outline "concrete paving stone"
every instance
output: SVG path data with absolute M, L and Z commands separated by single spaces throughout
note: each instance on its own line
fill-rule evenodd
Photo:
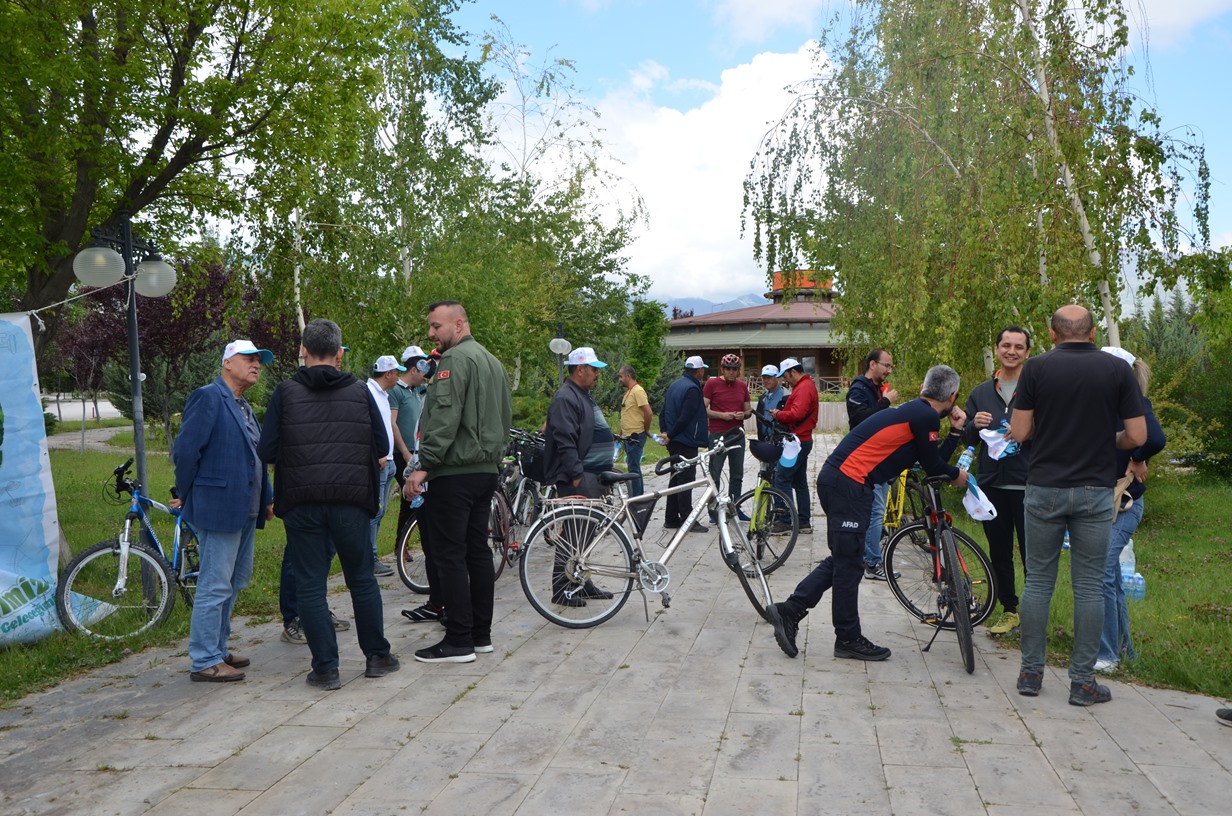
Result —
M 679 662 L 656 662 L 631 658 L 626 668 L 619 668 L 603 684 L 602 692 L 605 699 L 610 702 L 625 700 L 662 702 L 680 674 L 681 666 Z
M 1003 711 L 1012 707 L 1006 693 L 994 682 L 990 682 L 990 677 L 981 682 L 953 682 L 937 681 L 935 686 L 938 696 L 946 709 L 958 711 Z
M 1107 814 L 1114 816 L 1121 814 L 1133 814 L 1137 816 L 1178 816 L 1178 811 L 1146 777 L 1136 770 L 1132 773 L 1108 774 L 1077 771 L 1061 768 L 1058 773 L 1065 783 L 1072 798 L 1083 814 Z M 1220 808 L 1207 814 L 1222 812 L 1227 808 Z
M 707 796 L 702 816 L 748 816 L 752 814 L 791 814 L 796 812 L 798 791 L 795 780 L 769 780 L 732 777 L 716 774 Z
M 377 679 L 364 678 L 364 682 L 356 682 L 345 685 L 342 689 L 326 695 L 305 708 L 287 721 L 288 725 L 305 726 L 348 727 L 365 718 L 371 713 L 380 709 L 392 698 L 403 692 L 385 685 L 378 685 Z
M 619 814 L 632 814 L 636 816 L 701 816 L 705 803 L 704 797 L 667 794 L 637 794 L 623 793 L 618 794 L 607 814 L 611 816 Z
M 1039 748 L 1013 745 L 962 742 L 958 746 L 984 802 L 1006 805 L 1038 805 L 1046 807 L 1073 808 L 1074 803 L 1065 786 Z
M 802 686 L 800 677 L 771 674 L 757 674 L 746 671 L 740 676 L 730 708 L 731 713 L 776 715 L 787 714 L 795 714 L 802 711 L 801 704 Z
M 732 713 L 728 719 L 720 749 L 715 773 L 717 777 L 770 780 L 781 779 L 796 780 L 799 768 L 800 748 L 800 717 L 789 715 L 744 714 Z
M 796 812 L 799 816 L 840 814 L 885 814 L 890 812 L 890 803 L 880 753 L 876 745 L 847 743 L 839 744 L 820 743 L 800 746 L 802 755 L 799 773 L 799 800 Z
M 91 751 L 81 756 L 72 766 L 75 770 L 88 771 L 103 767 L 119 769 L 130 769 L 142 766 L 166 766 L 170 764 L 165 759 L 166 754 L 174 747 L 178 748 L 179 740 L 171 741 L 158 739 L 132 738 L 121 738 L 117 736 L 95 742 Z
M 223 789 L 265 790 L 290 773 L 308 759 L 324 749 L 346 729 L 339 727 L 301 726 L 287 725 L 276 728 L 246 747 L 240 752 L 194 780 L 191 787 Z
M 204 727 L 167 745 L 153 761 L 172 766 L 183 764 L 211 767 L 221 762 L 288 720 L 302 709 L 303 704 L 277 701 L 258 705 L 233 703 L 228 717 L 210 720 Z M 169 732 L 174 735 L 178 729 L 164 727 L 164 720 L 171 720 L 167 725 L 174 725 L 175 711 L 150 723 L 150 730 L 165 739 Z
M 984 811 L 984 804 L 976 790 L 966 767 L 939 767 L 930 760 L 912 765 L 886 765 L 885 772 L 892 813 L 896 816 L 967 816 Z
M 1213 771 L 1205 768 L 1138 763 L 1146 776 L 1172 805 L 1184 816 L 1197 816 L 1227 811 L 1229 807 L 1229 797 L 1232 790 L 1232 773 L 1221 769 Z
M 660 707 L 652 703 L 623 702 L 607 706 L 601 698 L 592 706 L 571 731 L 551 765 L 558 768 L 601 770 L 619 766 L 628 767 L 638 756 L 646 734 Z M 568 722 L 561 725 L 567 729 Z
M 704 797 L 714 775 L 721 742 L 718 736 L 720 727 L 710 723 L 700 724 L 692 720 L 669 719 L 655 719 L 640 746 L 636 756 L 628 765 L 628 775 L 621 793 L 666 795 L 685 794 Z
M 148 816 L 184 816 L 188 814 L 195 816 L 232 816 L 237 813 L 259 795 L 261 791 L 243 790 L 229 790 L 184 788 L 173 793 L 148 812 Z
M 585 813 L 605 813 L 609 811 L 617 796 L 626 773 L 614 767 L 612 771 L 600 771 L 553 767 L 546 770 L 539 778 L 515 813 L 521 816 L 542 816 L 546 814 Z
M 988 805 L 986 811 L 987 816 L 1071 816 L 1081 813 L 1076 807 L 1064 808 L 1053 808 L 1030 805 L 1026 806 L 1006 805 Z
M 946 711 L 951 730 L 957 738 L 970 742 L 988 742 L 993 744 L 1026 746 L 1034 745 L 1034 740 L 1029 729 L 1011 706 L 1006 705 L 999 709 L 988 708 L 964 709 L 947 709 Z
M 691 664 L 682 670 L 675 685 L 662 701 L 662 707 L 676 717 L 695 717 L 703 719 L 714 719 L 725 717 L 728 712 L 740 679 L 739 673 L 730 669 L 720 673 L 710 673 L 704 668 Z
M 284 816 L 289 813 L 318 814 L 330 813 L 377 771 L 393 756 L 393 751 L 370 749 L 358 749 L 346 752 L 330 751 L 328 747 L 317 752 L 238 812 L 243 816 Z
M 400 749 L 418 736 L 436 718 L 428 716 L 404 716 L 391 717 L 387 711 L 379 710 L 370 714 L 340 735 L 331 745 L 334 750 L 344 750 L 364 748 L 389 749 Z
M 822 693 L 805 693 L 802 697 L 803 716 L 801 720 L 801 747 L 823 744 L 856 745 L 878 745 L 873 713 L 866 705 L 856 708 L 850 696 Z
M 391 755 L 389 759 L 374 770 L 345 798 L 351 808 L 368 803 L 382 803 L 387 809 L 386 814 L 405 809 L 412 813 L 426 805 L 447 785 L 451 778 L 463 772 L 484 744 L 484 737 L 472 734 L 422 732 L 403 747 Z M 326 757 L 336 752 L 324 751 Z
M 916 682 L 885 682 L 871 679 L 869 684 L 870 706 L 878 717 L 935 720 L 944 721 L 946 717 L 945 710 L 941 707 L 937 692 L 931 683 L 923 684 Z
M 145 813 L 162 800 L 189 783 L 201 770 L 193 767 L 161 768 L 140 768 L 115 772 L 67 772 L 57 775 L 55 790 L 46 795 L 37 795 L 16 799 L 10 804 L 6 793 L 5 816 L 50 816 L 105 813 L 109 816 L 127 816 Z
M 1125 717 L 1130 706 L 1118 700 L 1117 694 L 1124 688 L 1113 690 L 1113 699 L 1109 703 L 1089 708 L 1090 712 L 1137 764 L 1172 765 L 1180 767 L 1218 769 L 1219 765 L 1207 751 L 1188 735 L 1182 732 L 1156 709 L 1150 706 L 1135 706 L 1133 718 Z
M 874 723 L 884 764 L 912 766 L 925 765 L 937 768 L 966 768 L 964 760 L 952 741 L 953 734 L 947 721 L 943 720 L 907 718 L 894 718 L 875 716 Z
M 487 816 L 502 816 L 515 813 L 533 786 L 535 779 L 534 775 L 474 773 L 468 771 L 460 774 L 449 782 L 444 789 L 422 812 L 428 816 L 456 816 L 469 813 Z
M 858 661 L 835 660 L 831 658 L 825 664 L 810 666 L 803 672 L 803 690 L 806 694 L 811 692 L 847 695 L 851 694 L 863 696 L 866 703 L 869 699 L 869 676 Z
M 443 712 L 429 724 L 426 730 L 491 735 L 524 703 L 531 693 L 529 690 L 508 691 L 502 690 L 487 690 L 482 682 Z
M 514 714 L 502 724 L 483 744 L 464 767 L 469 772 L 495 774 L 541 774 L 554 759 L 568 738 L 575 721 L 571 717 L 555 721 L 521 718 Z
M 547 678 L 536 687 L 524 689 L 522 701 L 510 704 L 516 707 L 519 718 L 552 720 L 558 722 L 565 719 L 577 721 L 601 694 L 607 701 L 611 699 L 609 676 L 614 678 L 629 675 L 636 675 L 644 671 L 655 676 L 651 668 L 630 666 L 623 669 L 619 668 L 610 674 L 573 674 L 560 673 Z

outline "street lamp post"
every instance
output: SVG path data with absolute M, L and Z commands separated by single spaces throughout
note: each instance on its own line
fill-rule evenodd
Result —
M 133 236 L 129 211 L 121 211 L 119 228 L 98 227 L 92 230 L 93 245 L 79 252 L 73 262 L 74 273 L 83 284 L 96 287 L 106 287 L 127 279 L 127 322 L 134 436 L 134 456 L 136 463 L 138 483 L 147 490 L 142 383 L 144 376 L 140 370 L 140 361 L 136 295 L 159 297 L 167 295 L 176 283 L 176 271 L 161 258 L 153 242 Z M 143 260 L 134 267 L 134 254 L 140 252 Z
M 549 342 L 549 347 L 550 351 L 556 354 L 558 359 L 558 382 L 563 382 L 564 378 L 563 367 L 563 359 L 572 349 L 571 343 L 563 337 L 563 324 L 558 324 L 558 335 Z

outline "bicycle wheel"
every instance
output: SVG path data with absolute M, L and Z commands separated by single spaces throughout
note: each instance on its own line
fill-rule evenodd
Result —
M 799 521 L 792 498 L 766 484 L 742 494 L 736 501 L 732 510 L 736 515 L 732 520 L 740 526 L 750 549 L 756 556 L 764 573 L 771 573 L 785 562 L 794 548 L 799 532 Z M 786 523 L 790 528 L 784 533 L 773 533 L 772 528 L 776 522 Z M 743 513 L 749 520 L 740 522 L 738 513 Z M 775 508 L 786 508 L 781 512 Z
M 947 613 L 954 622 L 958 641 L 965 669 L 968 674 L 972 674 L 975 668 L 969 587 L 962 561 L 960 561 L 953 531 L 944 527 L 939 534 L 943 556 L 943 572 L 949 600 Z
M 613 617 L 626 602 L 633 588 L 636 575 L 633 546 L 626 531 L 619 525 L 607 525 L 608 518 L 600 509 L 578 506 L 567 506 L 546 514 L 532 527 L 523 544 L 519 568 L 522 588 L 532 606 L 547 620 L 566 628 L 587 628 L 595 626 Z
M 520 494 L 516 496 L 516 503 L 512 509 L 515 522 L 525 528 L 529 528 L 537 519 L 542 510 L 542 502 L 539 485 L 528 479 L 524 479 L 521 485 Z
M 950 620 L 942 621 L 941 588 L 934 574 L 929 533 L 925 523 L 914 523 L 904 527 L 891 538 L 885 552 L 885 567 L 890 588 L 897 600 L 908 612 L 921 621 L 947 629 L 954 628 Z M 996 600 L 996 588 L 990 561 L 974 541 L 961 530 L 952 530 L 957 552 L 966 570 L 971 625 L 979 625 L 990 615 Z
M 174 608 L 175 594 L 171 590 L 173 580 L 168 567 L 161 555 L 140 544 L 130 546 L 126 560 L 126 587 L 117 595 L 115 591 L 121 568 L 119 540 L 99 542 L 75 556 L 59 579 L 56 590 L 56 610 L 66 630 L 80 632 L 99 639 L 118 640 L 138 635 L 163 623 Z
M 745 537 L 742 526 L 735 519 L 727 518 L 726 524 L 731 546 L 731 552 L 723 552 L 722 542 L 720 538 L 720 550 L 725 562 L 737 575 L 746 595 L 759 615 L 765 620 L 769 620 L 765 607 L 773 603 L 770 590 L 761 561 L 754 556 L 754 549 Z
M 395 567 L 402 582 L 414 593 L 426 594 L 430 591 L 418 517 L 414 513 L 398 535 L 395 551 Z
M 499 578 L 509 560 L 508 553 L 513 540 L 513 527 L 512 516 L 507 499 L 502 491 L 498 489 L 493 495 L 490 507 L 488 534 L 493 553 L 494 578 Z
M 193 607 L 195 600 L 195 595 L 200 568 L 200 550 L 198 541 L 194 531 L 184 524 L 180 536 L 180 550 L 177 583 L 185 602 L 189 608 Z

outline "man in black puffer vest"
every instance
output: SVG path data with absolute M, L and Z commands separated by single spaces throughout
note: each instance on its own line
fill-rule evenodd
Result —
M 297 579 L 299 621 L 312 653 L 312 670 L 306 678 L 308 685 L 328 690 L 340 688 L 338 644 L 326 601 L 326 581 L 335 548 L 352 598 L 359 644 L 366 658 L 366 677 L 381 677 L 400 668 L 384 635 L 382 600 L 374 573 L 373 555 L 368 537 L 371 518 L 377 513 L 379 476 L 389 444 L 379 410 L 364 384 L 350 374 L 340 371 L 342 353 L 340 328 L 330 320 L 316 319 L 305 328 L 300 353 L 306 364 L 290 379 L 280 384 L 268 403 L 258 453 L 263 461 L 274 465 L 274 513 L 284 521 L 291 564 Z

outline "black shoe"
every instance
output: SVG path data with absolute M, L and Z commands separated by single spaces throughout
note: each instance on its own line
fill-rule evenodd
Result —
M 488 654 L 494 652 L 494 647 L 490 639 L 474 638 L 474 650 L 477 654 L 479 653 Z
M 401 614 L 413 623 L 438 621 L 443 617 L 444 612 L 426 603 L 414 609 L 402 610 Z
M 473 647 L 455 647 L 442 641 L 434 646 L 416 651 L 414 656 L 417 661 L 428 663 L 466 663 L 475 661 L 475 651 Z
M 604 600 L 612 599 L 614 597 L 612 592 L 604 590 L 594 585 L 591 581 L 587 581 L 580 592 L 577 593 L 576 598 Z
M 308 685 L 324 690 L 336 690 L 340 688 L 341 684 L 339 671 L 337 669 L 323 672 L 310 671 L 306 677 L 306 681 Z
M 774 535 L 780 535 L 790 533 L 792 530 L 792 525 L 789 523 L 780 521 L 773 524 L 770 529 L 770 533 Z
M 1094 704 L 1107 702 L 1113 699 L 1109 688 L 1098 683 L 1093 679 L 1087 683 L 1071 682 L 1069 704 L 1077 706 L 1089 706 Z
M 374 678 L 381 677 L 400 670 L 400 663 L 396 657 L 391 654 L 383 655 L 371 655 L 366 658 L 366 666 L 365 677 Z
M 579 608 L 584 607 L 588 604 L 580 592 L 572 597 L 562 592 L 553 594 L 552 603 L 556 605 L 572 608 Z
M 796 638 L 798 630 L 798 622 L 793 614 L 777 602 L 766 607 L 767 615 L 774 628 L 774 632 L 776 641 L 784 653 L 793 659 L 797 656 L 799 651 L 796 642 Z
M 688 532 L 693 533 L 709 533 L 709 528 L 699 522 L 695 522 L 689 530 Z
M 846 641 L 840 639 L 836 639 L 834 650 L 834 657 L 856 659 L 870 661 L 881 661 L 887 659 L 891 654 L 890 649 L 875 645 L 862 635 L 854 639 Z
M 677 529 L 682 525 L 678 522 L 674 523 L 669 522 L 665 522 L 663 526 L 664 529 Z
M 1042 672 L 1022 670 L 1018 676 L 1017 685 L 1017 690 L 1020 695 L 1034 697 L 1039 695 L 1042 685 Z

